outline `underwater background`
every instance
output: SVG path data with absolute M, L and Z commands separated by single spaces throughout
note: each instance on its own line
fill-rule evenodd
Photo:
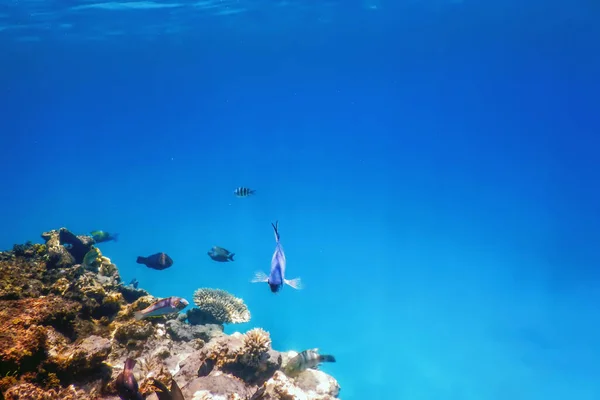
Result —
M 41 242 L 40 232 L 63 226 L 80 235 L 99 229 L 119 233 L 119 240 L 98 245 L 118 267 L 125 283 L 134 278 L 155 297 L 181 296 L 190 300 L 198 287 L 222 288 L 245 300 L 253 316 L 250 323 L 225 327 L 228 332 L 259 326 L 271 332 L 274 347 L 284 350 L 314 348 L 336 356 L 337 362 L 320 367 L 339 379 L 342 399 L 589 400 L 599 399 L 600 311 L 600 112 L 600 4 L 589 0 L 557 1 L 391 0 L 305 1 L 138 1 L 124 2 L 0 0 L 0 186 L 0 249 L 27 241 Z M 275 243 L 270 223 L 277 220 L 288 261 L 287 278 L 301 277 L 305 288 L 272 294 L 266 285 L 249 283 L 256 271 L 267 272 Z M 173 258 L 174 266 L 160 272 L 135 263 L 136 257 L 163 251 Z M 215 263 L 205 253 L 216 244 L 237 253 L 234 263 Z M 236 198 L 232 191 L 240 185 L 256 189 L 254 197 Z

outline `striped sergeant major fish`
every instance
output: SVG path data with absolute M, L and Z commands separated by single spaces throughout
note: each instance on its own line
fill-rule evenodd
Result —
M 336 362 L 335 357 L 331 355 L 322 355 L 318 353 L 318 349 L 316 348 L 302 351 L 288 361 L 288 362 L 284 368 L 284 373 L 289 376 L 296 375 L 309 368 L 314 369 L 318 369 L 319 364 L 323 362 Z
M 276 245 L 275 250 L 272 257 L 270 273 L 268 276 L 263 272 L 256 272 L 254 278 L 250 281 L 253 283 L 262 283 L 267 282 L 272 292 L 276 293 L 286 284 L 295 289 L 301 289 L 302 287 L 301 279 L 297 278 L 288 280 L 285 278 L 286 266 L 286 257 L 283 248 L 280 243 L 280 236 L 278 232 L 278 221 L 272 225 L 274 230 Z
M 169 314 L 173 313 L 178 312 L 183 309 L 189 305 L 188 301 L 182 298 L 174 296 L 162 299 L 155 302 L 143 310 L 134 312 L 134 318 L 137 320 L 141 320 L 145 318 L 151 317 L 155 317 Z
M 238 187 L 233 192 L 235 196 L 240 197 L 247 197 L 253 195 L 255 192 L 255 190 L 245 187 Z

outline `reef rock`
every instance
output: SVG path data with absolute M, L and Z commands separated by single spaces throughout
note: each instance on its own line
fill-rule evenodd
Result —
M 264 400 L 281 400 L 285 399 L 304 400 L 332 400 L 336 399 L 339 392 L 339 386 L 335 380 L 330 376 L 331 380 L 325 378 L 324 376 L 317 380 L 313 381 L 309 380 L 302 382 L 296 381 L 288 377 L 282 371 L 276 371 L 272 378 L 267 381 L 263 387 L 259 389 L 260 395 L 259 399 Z M 303 374 L 309 373 L 307 376 L 313 376 L 312 373 L 320 371 L 304 371 Z M 308 386 L 302 386 L 303 384 Z
M 216 337 L 223 336 L 223 326 L 218 324 L 196 325 L 191 325 L 182 321 L 180 318 L 175 320 L 169 320 L 166 324 L 167 330 L 174 340 L 179 341 L 190 341 L 196 339 L 202 339 L 205 343 Z
M 295 380 L 295 384 L 304 391 L 309 394 L 312 394 L 316 396 L 327 396 L 335 398 L 339 395 L 340 387 L 337 381 L 331 376 L 319 370 L 308 369 L 299 374 L 299 375 Z
M 0 299 L 12 300 L 24 297 L 38 297 L 43 295 L 44 285 L 43 281 L 47 270 L 45 261 L 43 261 L 47 253 L 46 245 L 34 245 L 29 243 L 24 245 L 15 245 L 13 251 L 9 252 L 0 253 Z
M 223 398 L 227 399 L 237 395 L 241 399 L 245 399 L 251 396 L 254 390 L 243 381 L 230 375 L 221 373 L 215 373 L 214 375 L 205 377 L 197 377 L 181 389 L 186 399 L 200 398 L 201 399 L 216 399 Z
M 64 351 L 55 355 L 52 361 L 57 365 L 58 373 L 67 376 L 83 379 L 103 370 L 106 372 L 104 368 L 104 362 L 107 359 L 112 347 L 109 339 L 93 335 L 84 339 L 77 344 L 71 346 Z
M 0 395 L 0 399 L 118 400 L 114 380 L 122 370 L 126 359 L 133 358 L 138 361 L 133 371 L 141 392 L 147 399 L 157 400 L 152 381 L 158 381 L 168 385 L 173 378 L 181 388 L 186 400 L 213 399 L 241 400 L 300 399 L 328 400 L 338 397 L 339 385 L 333 377 L 317 370 L 306 370 L 294 378 L 289 378 L 279 370 L 288 355 L 272 349 L 270 334 L 259 327 L 244 333 L 224 334 L 222 324 L 246 322 L 250 319 L 250 313 L 243 301 L 219 289 L 201 289 L 195 292 L 196 307 L 187 312 L 138 321 L 134 317 L 135 312 L 148 306 L 157 299 L 144 290 L 123 285 L 116 266 L 107 257 L 99 255 L 94 266 L 81 265 L 84 255 L 93 248 L 93 239 L 88 236 L 78 236 L 62 228 L 44 233 L 45 244 L 15 245 L 11 251 L 0 252 Z
M 55 332 L 68 336 L 73 335 L 75 317 L 81 307 L 79 304 L 54 296 L 50 296 L 37 299 L 0 300 L 0 320 L 4 326 L 0 329 L 0 377 L 15 371 L 23 373 L 36 371 L 46 358 L 48 336 Z
M 94 242 L 90 236 L 78 236 L 69 231 L 65 228 L 46 232 L 41 235 L 46 242 L 48 254 L 47 262 L 47 268 L 64 268 L 76 264 L 82 263 L 84 256 L 91 248 Z

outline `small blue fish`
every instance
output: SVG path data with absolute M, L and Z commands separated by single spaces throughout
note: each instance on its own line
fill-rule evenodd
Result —
M 181 311 L 183 309 L 189 305 L 188 301 L 182 298 L 172 296 L 172 297 L 165 298 L 157 301 L 143 310 L 135 312 L 134 317 L 137 320 L 141 320 L 145 318 L 151 317 L 155 317 L 169 314 Z
M 280 243 L 280 236 L 278 232 L 278 220 L 276 223 L 272 224 L 274 231 L 276 242 L 275 250 L 272 257 L 271 264 L 270 275 L 268 276 L 262 272 L 257 272 L 251 282 L 254 283 L 258 283 L 267 282 L 272 292 L 276 293 L 286 284 L 295 289 L 302 289 L 301 279 L 297 278 L 289 280 L 285 279 L 286 261 L 286 257 L 282 246 Z

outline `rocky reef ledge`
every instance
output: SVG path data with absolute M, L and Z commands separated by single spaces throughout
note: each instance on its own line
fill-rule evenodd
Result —
M 269 333 L 257 327 L 245 333 L 224 334 L 223 325 L 187 317 L 196 310 L 147 320 L 135 320 L 134 312 L 143 309 L 157 299 L 145 291 L 123 284 L 116 266 L 106 257 L 100 255 L 93 263 L 84 263 L 84 257 L 94 246 L 94 240 L 88 236 L 78 236 L 63 228 L 41 234 L 46 243 L 17 245 L 10 251 L 0 252 L 0 400 L 75 399 L 103 399 L 118 400 L 114 379 L 123 371 L 125 359 L 131 358 L 137 361 L 133 372 L 145 399 L 158 400 L 152 381 L 159 381 L 169 387 L 172 378 L 180 386 L 185 400 L 216 399 L 281 400 L 304 399 L 327 400 L 337 398 L 340 388 L 335 378 L 318 370 L 308 369 L 296 376 L 288 377 L 282 368 L 295 352 L 283 353 L 272 349 Z

